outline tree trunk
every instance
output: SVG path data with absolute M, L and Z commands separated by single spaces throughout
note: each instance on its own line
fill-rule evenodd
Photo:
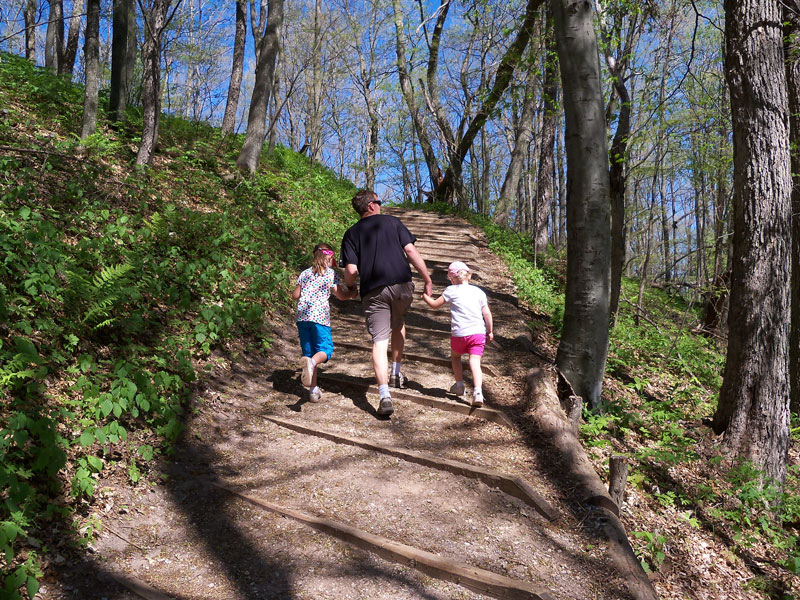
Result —
M 36 23 L 38 4 L 38 0 L 27 0 L 24 11 L 25 35 L 25 56 L 27 60 L 35 63 L 36 43 Z
M 552 29 L 552 10 L 548 4 L 547 19 L 548 38 L 547 49 L 547 57 L 544 74 L 543 89 L 544 103 L 540 153 L 537 173 L 536 204 L 536 220 L 534 224 L 534 246 L 536 254 L 547 251 L 548 238 L 547 223 L 553 202 L 554 178 L 555 162 L 554 158 L 556 131 L 559 116 L 558 103 L 559 88 L 558 83 L 558 66 L 556 55 L 555 39 Z M 557 228 L 554 221 L 554 233 Z
M 277 141 L 277 121 L 280 115 L 282 109 L 283 103 L 278 104 L 278 98 L 280 78 L 284 62 L 283 55 L 283 44 L 279 42 L 278 47 L 278 54 L 270 92 L 269 117 L 269 125 L 267 135 L 268 142 L 267 155 L 270 156 L 274 153 Z
M 436 198 L 446 198 L 456 191 L 461 182 L 462 166 L 463 161 L 472 145 L 475 138 L 482 128 L 509 84 L 514 71 L 524 53 L 533 31 L 536 18 L 537 10 L 543 0 L 528 0 L 523 21 L 521 25 L 516 38 L 509 47 L 501 60 L 495 76 L 495 81 L 484 102 L 471 121 L 453 154 L 443 180 L 436 190 Z M 392 0 L 397 4 L 400 0 Z
M 714 209 L 714 257 L 712 281 L 707 293 L 704 313 L 703 328 L 704 335 L 713 335 L 719 331 L 722 316 L 727 299 L 730 282 L 730 273 L 727 265 L 723 266 L 723 256 L 728 246 L 725 235 L 725 218 L 728 193 L 727 185 L 728 177 L 728 166 L 726 161 L 718 160 L 716 177 L 717 181 Z M 728 133 L 727 128 L 720 124 L 717 130 L 718 143 L 721 149 L 726 145 Z M 724 92 L 720 97 L 724 99 Z
M 567 274 L 564 321 L 556 362 L 575 391 L 595 410 L 600 406 L 604 371 L 608 351 L 610 264 L 610 229 L 608 155 L 597 42 L 594 28 L 592 4 L 584 0 L 552 0 L 566 121 L 565 136 L 567 156 Z
M 789 432 L 788 344 L 789 340 L 791 244 L 791 178 L 789 136 L 789 116 L 783 48 L 780 0 L 725 0 L 725 70 L 730 92 L 733 126 L 734 172 L 734 219 L 733 260 L 729 320 L 730 329 L 725 370 L 713 427 L 716 433 L 724 433 L 724 444 L 729 455 L 749 460 L 768 477 L 781 483 L 785 480 Z
M 142 105 L 143 130 L 135 164 L 138 166 L 149 165 L 157 142 L 161 103 L 161 39 L 167 23 L 166 15 L 172 0 L 154 0 L 149 10 L 142 15 L 145 29 L 142 60 L 143 64 Z
M 498 197 L 494 220 L 501 225 L 508 225 L 513 201 L 518 195 L 519 183 L 533 132 L 534 114 L 537 100 L 535 91 L 537 76 L 537 64 L 533 57 L 529 55 L 528 59 L 529 63 L 527 73 L 522 112 L 519 122 L 507 171 Z
M 109 103 L 109 117 L 112 123 L 123 121 L 127 104 L 128 86 L 127 60 L 130 18 L 133 7 L 133 0 L 114 0 L 113 7 L 112 46 L 111 77 Z
M 246 0 L 236 0 L 236 6 L 235 37 L 234 37 L 233 60 L 225 110 L 221 128 L 221 134 L 226 135 L 232 134 L 234 130 L 238 106 L 243 70 L 246 35 Z
M 73 12 L 70 21 L 66 43 L 63 55 L 63 60 L 59 65 L 59 73 L 64 74 L 72 75 L 77 51 L 81 20 L 81 15 L 86 5 L 86 0 L 80 1 L 76 0 L 73 4 Z
M 136 6 L 135 0 L 129 0 L 128 33 L 128 45 L 125 58 L 124 94 L 120 99 L 120 104 L 118 109 L 119 119 L 125 121 L 125 110 L 133 92 L 133 78 L 137 62 L 138 44 L 138 32 Z
M 63 9 L 62 0 L 49 0 L 50 7 L 48 17 L 48 22 L 46 31 L 45 54 L 45 68 L 57 74 L 62 57 L 63 51 Z
M 634 317 L 634 323 L 638 327 L 640 323 L 640 318 L 643 311 L 643 302 L 644 292 L 648 279 L 650 259 L 652 255 L 653 227 L 655 207 L 657 194 L 656 189 L 659 183 L 663 189 L 664 179 L 660 172 L 663 160 L 661 147 L 659 146 L 656 152 L 656 157 L 651 185 L 650 202 L 645 230 L 645 242 L 644 259 L 640 273 L 640 279 L 637 297 L 636 310 Z
M 379 128 L 378 116 L 373 105 L 368 104 L 369 126 L 365 174 L 365 189 L 375 189 L 376 175 L 377 151 L 379 140 L 380 126 Z
M 563 145 L 563 139 L 562 135 L 556 135 L 556 144 L 558 196 L 558 211 L 557 244 L 559 249 L 563 247 L 566 241 L 566 196 L 565 169 L 564 165 L 565 161 L 565 151 Z
M 439 51 L 441 43 L 441 38 L 445 23 L 451 4 L 449 0 L 440 0 L 437 19 L 429 46 L 429 55 L 426 76 L 428 86 L 426 98 L 440 133 L 443 144 L 448 156 L 448 160 L 452 161 L 455 144 L 454 134 L 441 103 L 438 80 Z M 438 194 L 440 179 L 438 175 L 432 178 L 432 189 Z M 459 198 L 462 208 L 466 208 L 463 193 Z M 482 79 L 486 71 L 481 69 Z M 478 198 L 480 194 L 476 191 L 475 197 Z M 448 197 L 439 196 L 443 201 Z M 452 199 L 452 193 L 448 196 Z
M 784 14 L 786 49 L 785 54 L 787 58 L 786 64 L 791 143 L 791 171 L 793 175 L 793 183 L 791 196 L 792 216 L 791 324 L 789 352 L 790 368 L 790 408 L 796 414 L 800 413 L 800 57 L 800 1 L 790 0 L 784 6 Z
M 87 15 L 84 50 L 85 64 L 85 93 L 81 134 L 81 139 L 85 139 L 96 132 L 98 105 L 98 83 L 100 63 L 99 58 L 99 42 L 100 0 L 87 0 Z
M 237 161 L 239 169 L 252 173 L 256 171 L 263 146 L 266 128 L 266 115 L 280 43 L 280 36 L 283 19 L 284 0 L 269 0 L 267 22 L 259 41 L 258 48 L 255 80 L 248 117 L 248 125 L 244 143 Z
M 622 271 L 624 266 L 626 241 L 625 222 L 625 204 L 627 149 L 628 138 L 630 134 L 630 98 L 621 73 L 612 73 L 615 92 L 619 99 L 619 112 L 616 129 L 611 146 L 609 178 L 610 180 L 611 230 L 611 278 L 610 311 L 611 317 L 615 318 L 618 310 L 621 287 Z
M 400 0 L 392 0 L 395 28 L 397 65 L 398 77 L 402 94 L 410 114 L 416 136 L 428 169 L 432 189 L 436 188 L 436 175 L 438 167 L 432 145 L 426 131 L 416 103 L 406 63 L 406 45 L 403 18 L 403 10 Z
M 322 44 L 322 19 L 321 0 L 315 0 L 314 22 L 312 56 L 312 74 L 309 98 L 309 108 L 306 125 L 306 138 L 310 144 L 310 150 L 311 164 L 319 162 L 321 156 L 322 142 Z

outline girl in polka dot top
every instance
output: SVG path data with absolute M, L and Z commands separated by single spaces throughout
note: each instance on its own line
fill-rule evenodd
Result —
M 297 326 L 303 355 L 300 360 L 301 380 L 304 386 L 309 387 L 309 400 L 317 403 L 321 398 L 321 392 L 317 384 L 317 366 L 328 361 L 331 357 L 334 349 L 331 335 L 329 299 L 331 292 L 341 300 L 351 299 L 357 295 L 357 290 L 348 290 L 344 285 L 340 285 L 339 275 L 332 268 L 335 264 L 334 252 L 330 245 L 323 243 L 316 245 L 313 250 L 313 265 L 299 275 L 296 287 L 292 293 L 292 298 L 298 301 L 297 308 Z

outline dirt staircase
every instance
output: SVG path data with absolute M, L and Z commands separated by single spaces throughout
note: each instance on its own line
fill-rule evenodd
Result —
M 404 390 L 394 390 L 395 414 L 389 419 L 376 415 L 377 395 L 360 301 L 333 302 L 334 357 L 320 372 L 323 402 L 310 404 L 298 377 L 299 346 L 292 323 L 282 328 L 266 363 L 254 362 L 250 355 L 220 356 L 209 385 L 197 393 L 202 399 L 160 485 L 132 491 L 109 488 L 98 496 L 103 530 L 92 565 L 102 586 L 73 583 L 83 597 L 164 599 L 359 598 L 367 599 L 532 598 L 616 599 L 630 597 L 606 554 L 603 538 L 587 528 L 547 447 L 538 446 L 535 429 L 527 418 L 524 375 L 535 359 L 526 347 L 528 314 L 516 304 L 515 291 L 501 262 L 489 252 L 483 234 L 462 220 L 421 212 L 392 209 L 418 238 L 417 246 L 432 272 L 435 296 L 444 290 L 446 268 L 451 260 L 465 260 L 475 273 L 474 282 L 486 291 L 494 317 L 496 338 L 483 356 L 486 406 L 479 409 L 447 391 L 452 383 L 449 355 L 449 310 L 431 310 L 416 298 L 407 319 L 408 339 L 403 369 L 409 379 Z M 70 591 L 51 585 L 52 598 L 75 597 Z M 469 399 L 469 369 L 464 365 Z

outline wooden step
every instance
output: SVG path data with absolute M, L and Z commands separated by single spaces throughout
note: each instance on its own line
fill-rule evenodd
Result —
M 349 445 L 373 451 L 439 470 L 446 471 L 456 475 L 478 480 L 511 496 L 518 498 L 533 508 L 542 516 L 551 522 L 558 518 L 555 509 L 522 478 L 462 462 L 438 457 L 425 453 L 407 450 L 398 447 L 381 444 L 361 438 L 352 437 L 301 424 L 295 421 L 265 414 L 264 418 L 276 424 L 300 433 L 316 436 L 336 443 Z
M 260 499 L 248 493 L 238 491 L 229 485 L 216 481 L 208 481 L 210 485 L 227 492 L 255 506 L 292 519 L 300 523 L 345 542 L 353 546 L 376 554 L 385 559 L 404 564 L 436 578 L 454 582 L 478 593 L 490 595 L 497 598 L 504 598 L 534 600 L 555 600 L 550 592 L 526 582 L 517 580 L 483 569 L 441 557 L 430 552 L 404 544 L 325 518 L 317 516 Z
M 514 429 L 514 425 L 502 411 L 485 407 L 476 407 L 462 403 L 439 399 L 392 388 L 391 393 L 393 399 L 402 399 L 411 401 L 417 404 L 450 412 L 479 417 L 503 426 Z M 368 393 L 378 394 L 377 386 L 370 384 L 367 380 L 339 374 L 319 372 L 317 380 L 330 384 L 340 385 Z

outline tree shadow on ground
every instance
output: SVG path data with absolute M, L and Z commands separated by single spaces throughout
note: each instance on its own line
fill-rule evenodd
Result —
M 367 399 L 367 389 L 371 383 L 362 378 L 347 376 L 342 376 L 352 380 L 359 387 L 354 387 L 329 381 L 326 382 L 326 390 L 338 393 L 351 400 L 355 407 L 380 420 L 387 418 L 377 414 L 377 411 Z M 301 396 L 305 389 L 297 380 L 296 372 L 288 369 L 280 369 L 272 372 L 268 379 L 273 385 L 273 389 L 280 392 L 293 395 Z M 305 402 L 300 399 L 295 403 L 287 406 L 295 412 L 300 412 Z

